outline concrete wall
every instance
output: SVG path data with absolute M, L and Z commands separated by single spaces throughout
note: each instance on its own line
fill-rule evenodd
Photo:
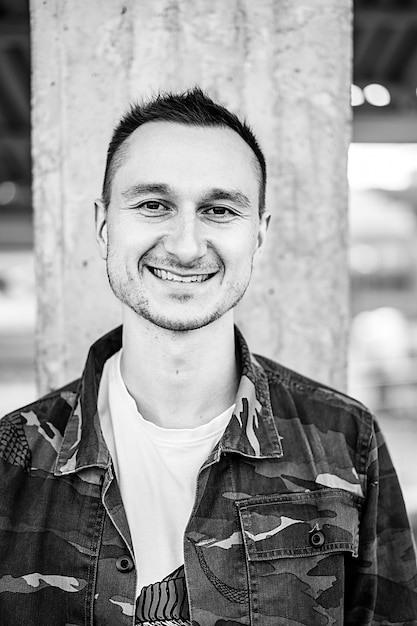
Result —
M 269 166 L 268 206 L 273 215 L 268 246 L 249 292 L 238 310 L 238 322 L 248 337 L 252 348 L 312 376 L 339 387 L 344 387 L 348 320 L 346 155 L 350 132 L 351 0 L 114 0 L 31 0 L 34 205 L 39 311 L 37 334 L 37 365 L 41 392 L 79 375 L 89 342 L 120 321 L 119 308 L 107 285 L 104 264 L 98 257 L 93 236 L 93 201 L 100 193 L 106 148 L 112 128 L 129 101 L 162 89 L 184 89 L 197 83 L 235 112 L 246 115 L 256 131 L 265 150 Z

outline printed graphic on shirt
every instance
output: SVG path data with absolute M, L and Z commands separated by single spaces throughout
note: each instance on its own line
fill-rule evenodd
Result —
M 147 586 L 143 588 L 137 601 L 135 626 L 190 626 L 190 620 L 185 577 L 184 566 L 181 566 L 161 581 Z

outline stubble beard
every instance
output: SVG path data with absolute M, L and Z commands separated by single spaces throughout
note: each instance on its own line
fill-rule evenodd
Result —
M 152 309 L 149 299 L 143 292 L 137 278 L 127 272 L 127 277 L 124 281 L 117 272 L 113 272 L 110 266 L 108 255 L 106 265 L 108 280 L 111 288 L 114 294 L 122 303 L 130 308 L 134 313 L 158 327 L 169 331 L 184 332 L 200 329 L 214 322 L 237 305 L 243 297 L 248 287 L 252 271 L 252 263 L 249 275 L 243 283 L 238 285 L 231 285 L 230 290 L 234 292 L 234 295 L 224 303 L 202 317 L 182 320 L 178 319 L 173 319 L 158 312 Z M 186 301 L 190 297 L 184 296 L 178 300 Z

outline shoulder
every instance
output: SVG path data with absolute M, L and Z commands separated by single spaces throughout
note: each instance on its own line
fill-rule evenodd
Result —
M 10 413 L 0 419 L 0 459 L 12 465 L 18 465 L 28 470 L 31 463 L 32 452 L 40 445 L 54 448 L 57 441 L 61 440 L 66 424 L 77 399 L 80 380 L 75 380 L 59 389 L 45 395 L 37 400 Z
M 341 407 L 351 412 L 369 416 L 370 412 L 362 403 L 345 393 L 301 374 L 270 359 L 257 354 L 253 356 L 262 367 L 267 376 L 270 386 L 282 386 L 288 390 L 294 397 L 307 401 L 312 401 L 331 406 Z
M 34 414 L 41 423 L 46 420 L 56 422 L 64 414 L 69 411 L 74 407 L 81 379 L 77 379 L 56 390 L 52 391 L 33 402 L 17 409 L 4 416 L 0 421 L 0 429 L 6 427 L 5 424 L 13 423 L 24 422 L 29 414 Z
M 292 370 L 268 358 L 258 355 L 253 355 L 265 373 L 268 381 L 271 403 L 274 413 L 287 420 L 295 420 L 305 428 L 313 429 L 335 439 L 342 433 L 345 441 L 356 449 L 361 448 L 364 455 L 369 447 L 375 426 L 373 414 L 359 401 L 342 392 Z

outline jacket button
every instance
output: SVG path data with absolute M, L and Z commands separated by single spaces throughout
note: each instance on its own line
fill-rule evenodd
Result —
M 132 558 L 128 555 L 123 555 L 116 560 L 116 568 L 121 572 L 126 573 L 130 572 L 134 568 L 134 564 Z
M 315 548 L 317 548 L 322 547 L 325 542 L 325 537 L 324 533 L 320 530 L 316 530 L 310 534 L 309 539 L 310 545 Z

